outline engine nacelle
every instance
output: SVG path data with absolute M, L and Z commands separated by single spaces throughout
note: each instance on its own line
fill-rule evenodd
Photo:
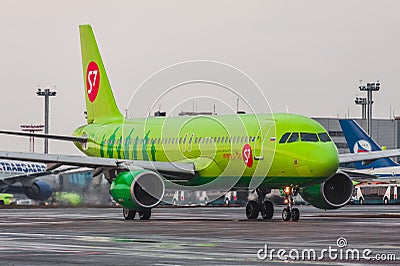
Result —
M 38 180 L 33 183 L 32 186 L 25 189 L 25 193 L 30 199 L 37 200 L 46 200 L 51 196 L 52 192 L 52 187 L 46 182 L 42 180 Z
M 160 203 L 164 195 L 165 189 L 164 183 L 162 178 L 157 172 L 141 169 L 128 172 L 121 172 L 113 181 L 110 188 L 110 192 L 115 201 L 127 208 L 134 210 L 147 209 L 155 207 Z
M 322 209 L 335 209 L 343 207 L 350 199 L 352 195 L 353 191 L 353 184 L 351 180 L 347 174 L 340 172 L 338 172 L 326 181 L 320 184 L 315 185 L 310 187 L 301 188 L 300 193 L 304 200 L 305 200 L 315 207 Z

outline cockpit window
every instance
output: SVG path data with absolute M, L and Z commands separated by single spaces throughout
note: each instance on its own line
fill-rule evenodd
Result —
M 306 133 L 302 132 L 300 133 L 301 139 L 301 141 L 308 142 L 318 142 L 319 140 L 317 136 L 317 134 L 313 133 Z
M 319 133 L 318 136 L 321 142 L 330 142 L 332 141 L 328 134 L 326 133 Z
M 288 143 L 290 143 L 299 141 L 299 133 L 295 132 L 294 133 L 293 132 L 287 142 Z
M 285 143 L 289 136 L 290 136 L 290 132 L 288 132 L 284 134 L 279 141 L 279 143 Z

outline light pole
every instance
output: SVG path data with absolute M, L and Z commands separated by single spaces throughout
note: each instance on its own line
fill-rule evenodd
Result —
M 43 131 L 43 129 L 44 125 L 37 125 L 27 124 L 24 124 L 20 125 L 22 131 L 26 131 L 32 133 L 34 133 L 38 131 Z M 30 140 L 29 141 L 30 143 L 29 148 L 29 152 L 35 152 L 34 149 L 34 136 L 30 136 Z
M 375 92 L 380 90 L 380 84 L 378 80 L 376 83 L 367 83 L 365 87 L 365 85 L 360 85 L 359 87 L 360 91 L 366 91 L 367 93 L 367 117 L 368 123 L 367 130 L 369 135 L 371 136 L 372 126 L 372 106 L 373 102 L 372 97 L 372 92 Z
M 356 105 L 361 105 L 362 107 L 362 119 L 366 119 L 366 111 L 367 99 L 364 97 L 356 97 L 355 102 Z
M 57 92 L 55 91 L 51 91 L 50 88 L 45 88 L 42 90 L 43 89 L 39 87 L 36 93 L 38 97 L 39 96 L 44 96 L 45 100 L 45 107 L 44 111 L 45 115 L 44 120 L 44 126 L 45 134 L 48 134 L 49 128 L 49 97 L 52 96 L 56 96 Z M 44 153 L 48 154 L 48 140 L 49 139 L 45 138 L 44 143 Z

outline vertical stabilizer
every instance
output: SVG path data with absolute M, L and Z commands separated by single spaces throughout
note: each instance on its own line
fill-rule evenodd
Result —
M 339 121 L 341 126 L 349 148 L 352 153 L 368 152 L 373 151 L 380 151 L 381 149 L 379 145 L 353 120 L 345 119 Z M 377 168 L 393 166 L 399 165 L 392 160 L 393 159 L 387 158 L 381 158 L 383 159 L 378 159 L 372 162 L 367 164 L 363 164 L 362 162 L 356 162 L 355 164 L 357 169 Z
M 84 87 L 86 103 L 87 117 L 88 124 L 98 121 L 121 119 L 123 118 L 116 104 L 111 88 L 104 66 L 92 29 L 90 25 L 80 25 L 80 35 L 83 71 L 84 79 Z

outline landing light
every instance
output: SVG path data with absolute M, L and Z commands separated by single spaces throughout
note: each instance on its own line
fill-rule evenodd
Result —
M 289 195 L 291 191 L 291 188 L 287 186 L 287 187 L 284 188 L 284 191 L 286 195 Z
M 284 200 L 284 204 L 288 204 L 288 199 L 286 197 Z

